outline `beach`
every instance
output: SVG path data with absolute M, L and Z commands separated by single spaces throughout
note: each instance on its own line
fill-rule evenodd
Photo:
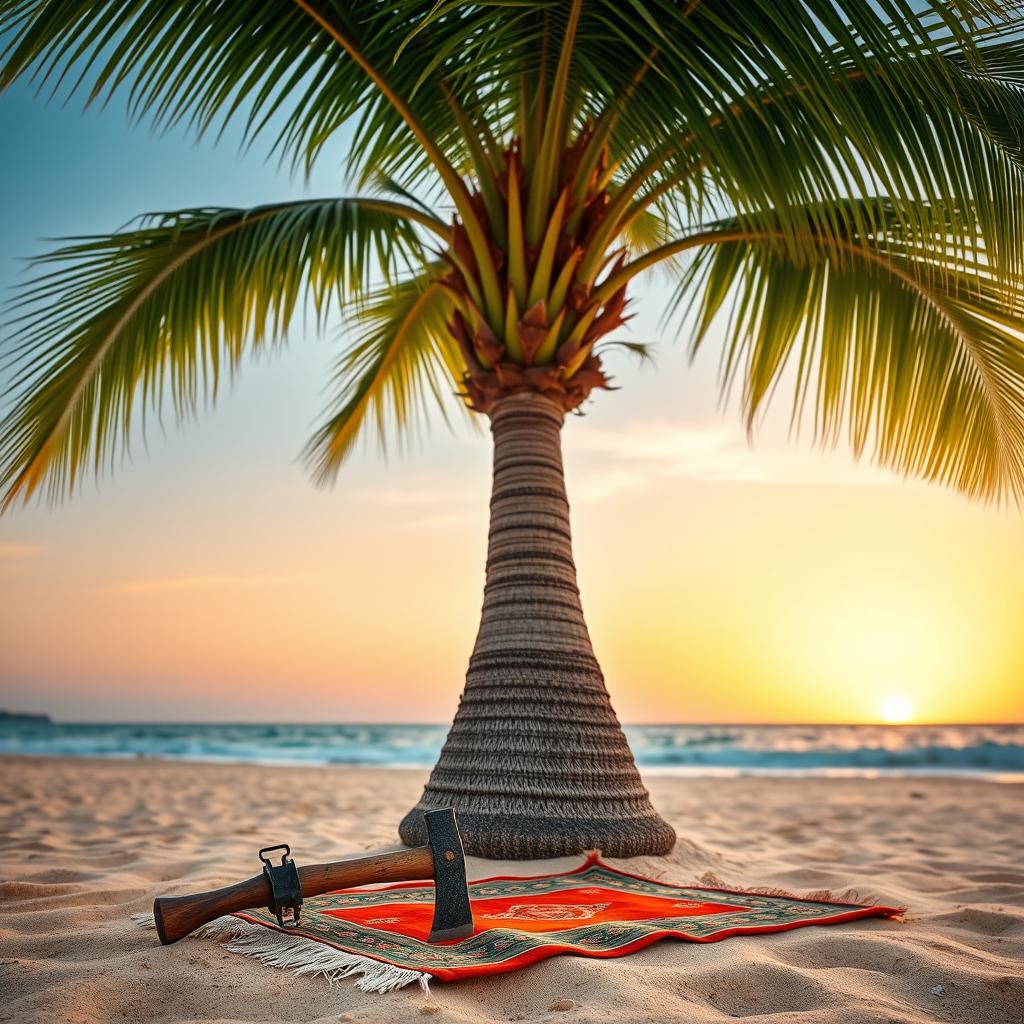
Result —
M 671 856 L 611 862 L 627 870 L 675 882 L 770 887 L 805 895 L 818 890 L 908 908 L 904 921 L 875 919 L 699 945 L 668 940 L 615 961 L 557 956 L 513 974 L 382 995 L 358 991 L 351 982 L 294 976 L 222 949 L 215 941 L 191 938 L 166 948 L 129 918 L 150 908 L 154 895 L 216 888 L 255 873 L 259 846 L 288 840 L 300 864 L 397 847 L 396 824 L 419 795 L 426 772 L 342 766 L 278 767 L 143 760 L 11 757 L 0 759 L 0 988 L 0 1020 L 21 1022 L 206 1021 L 532 1021 L 570 1022 L 717 1021 L 746 1017 L 805 1024 L 942 1021 L 1019 1024 L 1024 1006 L 1024 789 L 1020 785 L 946 778 L 880 779 L 645 776 L 655 804 L 680 834 Z M 570 860 L 508 863 L 470 859 L 470 877 L 538 873 L 575 866 Z

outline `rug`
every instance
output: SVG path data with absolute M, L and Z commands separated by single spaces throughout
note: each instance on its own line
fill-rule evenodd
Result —
M 870 917 L 900 915 L 900 908 L 798 898 L 783 894 L 675 885 L 623 872 L 606 864 L 593 852 L 580 867 L 567 873 L 529 877 L 497 877 L 469 883 L 476 930 L 470 937 L 439 944 L 426 943 L 432 920 L 434 889 L 430 882 L 400 883 L 383 887 L 352 889 L 305 899 L 299 928 L 282 930 L 268 911 L 246 911 L 207 926 L 203 934 L 227 937 L 226 948 L 305 974 L 322 974 L 332 979 L 358 974 L 360 989 L 386 992 L 416 981 L 426 988 L 429 979 L 447 982 L 515 970 L 557 954 L 604 958 L 624 956 L 664 938 L 707 943 L 734 936 L 778 932 L 803 926 L 832 924 Z

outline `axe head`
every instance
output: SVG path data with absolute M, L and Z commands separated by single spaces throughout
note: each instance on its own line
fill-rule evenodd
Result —
M 435 886 L 435 902 L 433 922 L 428 941 L 435 942 L 464 938 L 472 934 L 474 927 L 468 889 L 465 859 L 461 840 L 453 809 L 425 811 L 424 816 L 429 848 L 433 859 Z

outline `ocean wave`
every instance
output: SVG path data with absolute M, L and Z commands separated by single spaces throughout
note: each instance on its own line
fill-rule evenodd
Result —
M 923 726 L 739 726 L 650 725 L 626 727 L 626 733 L 639 765 L 645 771 L 696 774 L 962 774 L 1004 779 L 1024 775 L 1024 727 L 1011 725 Z M 434 763 L 448 730 L 442 725 L 209 723 L 205 724 L 131 723 L 1 723 L 0 754 L 112 758 L 161 758 L 174 760 L 396 767 L 428 767 Z
M 880 747 L 867 747 L 856 749 L 817 749 L 796 751 L 749 749 L 696 750 L 691 748 L 637 752 L 637 763 L 651 767 L 721 767 L 806 770 L 840 768 L 885 769 L 948 769 L 1008 772 L 1024 771 L 1024 744 L 984 742 L 979 744 L 956 747 L 927 746 L 907 747 L 897 750 Z

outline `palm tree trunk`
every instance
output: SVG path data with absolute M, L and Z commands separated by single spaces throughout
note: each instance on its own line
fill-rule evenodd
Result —
M 482 617 L 458 712 L 420 801 L 401 823 L 400 836 L 409 846 L 425 843 L 422 810 L 454 806 L 467 852 L 490 858 L 523 859 L 559 856 L 596 848 L 613 857 L 667 852 L 675 842 L 675 831 L 654 811 L 608 697 L 600 668 L 593 654 L 576 583 L 560 445 L 562 405 L 536 391 L 499 398 L 489 413 L 495 448 L 489 541 Z

